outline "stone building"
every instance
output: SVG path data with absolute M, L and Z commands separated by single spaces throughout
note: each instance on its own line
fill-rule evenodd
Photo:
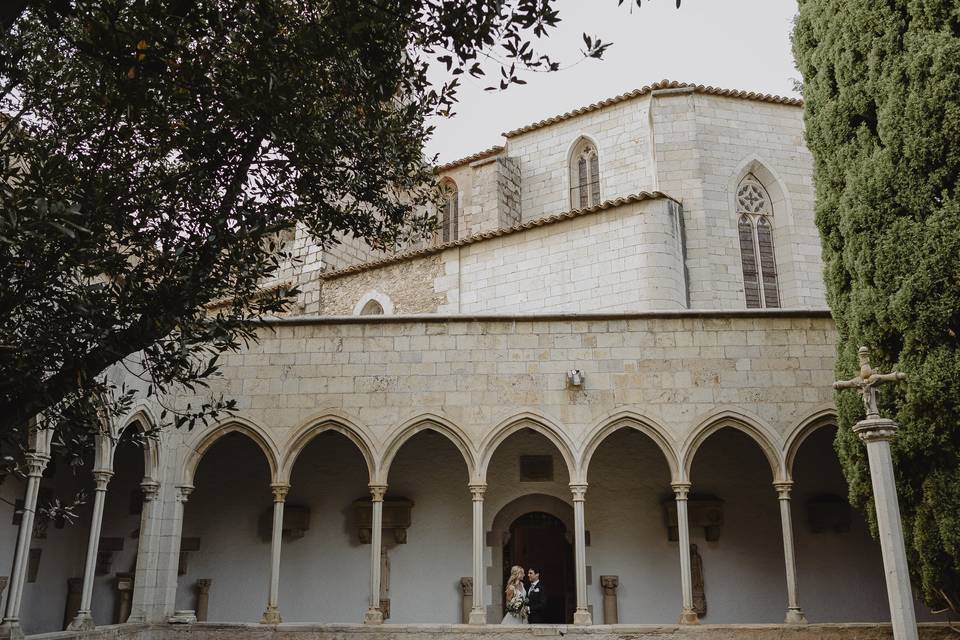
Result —
M 539 567 L 555 623 L 602 624 L 873 622 L 889 620 L 880 554 L 860 514 L 851 510 L 832 442 L 835 427 L 831 388 L 836 333 L 824 301 L 809 151 L 804 146 L 801 104 L 791 99 L 665 81 L 504 133 L 504 143 L 436 169 L 447 196 L 435 239 L 392 254 L 375 254 L 354 239 L 323 250 L 298 234 L 289 241 L 299 257 L 272 286 L 300 287 L 295 314 L 266 323 L 259 343 L 223 359 L 223 377 L 213 388 L 239 400 L 237 415 L 196 431 L 164 430 L 141 450 L 120 435 L 155 427 L 163 407 L 147 402 L 111 425 L 85 475 L 75 478 L 47 456 L 49 434 L 38 433 L 29 487 L 9 479 L 0 486 L 8 514 L 0 526 L 0 543 L 15 578 L 3 596 L 7 622 L 31 633 L 128 621 L 154 623 L 191 619 L 237 623 L 497 623 L 502 619 L 504 578 L 511 564 Z M 88 487 L 88 504 L 77 525 L 31 519 L 34 500 L 69 495 L 79 485 Z M 185 395 L 164 401 L 182 407 L 199 399 Z

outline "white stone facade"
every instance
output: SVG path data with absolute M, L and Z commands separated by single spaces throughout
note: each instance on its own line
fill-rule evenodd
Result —
M 107 573 L 93 578 L 92 621 L 103 626 L 117 617 L 116 573 L 136 569 L 130 621 L 165 623 L 175 611 L 194 609 L 214 622 L 491 624 L 501 621 L 504 564 L 537 554 L 522 538 L 540 526 L 563 558 L 546 558 L 554 573 L 544 576 L 567 623 L 603 623 L 601 576 L 618 576 L 619 624 L 722 623 L 878 622 L 889 619 L 878 551 L 860 514 L 844 512 L 846 487 L 830 445 L 835 329 L 824 304 L 809 155 L 802 142 L 802 111 L 791 101 L 663 84 L 506 134 L 506 144 L 438 170 L 457 184 L 460 239 L 391 256 L 375 254 L 356 239 L 322 250 L 297 233 L 289 245 L 302 261 L 288 265 L 279 282 L 297 283 L 304 293 L 290 317 L 267 323 L 257 344 L 221 359 L 222 374 L 209 391 L 237 399 L 237 414 L 193 431 L 163 429 L 144 454 L 114 446 L 121 431 L 158 425 L 163 407 L 151 400 L 114 424 L 90 463 L 101 472 L 112 470 L 101 537 L 125 540 Z M 44 553 L 15 620 L 31 633 L 57 630 L 64 622 L 67 578 L 83 577 L 89 513 L 80 523 L 31 542 Z M 769 193 L 781 309 L 746 309 L 735 191 L 750 173 Z M 571 150 L 583 141 L 596 147 L 600 203 L 582 210 L 571 206 Z M 376 526 L 400 497 L 413 503 L 402 536 Z M 722 503 L 722 530 L 706 531 L 699 509 L 712 500 Z M 13 559 L 18 528 L 4 523 L 0 543 Z M 207 396 L 184 394 L 163 400 L 167 406 L 195 406 Z M 35 478 L 34 487 L 77 486 L 58 469 L 56 479 Z M 143 479 L 146 496 L 141 515 L 133 513 L 130 494 Z M 367 539 L 354 502 L 371 496 Z M 3 497 L 12 502 L 24 488 L 11 480 L 0 486 Z M 285 519 L 300 514 L 307 528 L 284 532 Z M 542 478 L 523 466 L 529 458 L 550 470 Z M 195 589 L 199 580 L 212 580 L 202 602 Z M 530 513 L 538 524 L 518 525 Z

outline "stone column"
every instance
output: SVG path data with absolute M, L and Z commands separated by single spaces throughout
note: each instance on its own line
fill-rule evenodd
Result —
M 857 376 L 849 380 L 833 382 L 833 389 L 854 388 L 861 395 L 867 418 L 856 423 L 852 429 L 866 445 L 869 463 L 893 632 L 895 640 L 917 640 L 918 634 L 904 540 L 893 467 L 889 444 L 898 429 L 896 422 L 879 416 L 876 387 L 881 384 L 898 382 L 906 379 L 906 375 L 900 372 L 882 374 L 873 370 L 869 361 L 869 349 L 865 345 L 858 350 L 860 369 Z
M 209 606 L 209 596 L 212 579 L 198 579 L 196 583 L 196 591 L 197 591 L 195 615 L 198 622 L 207 622 Z
M 18 532 L 17 544 L 11 574 L 9 590 L 4 617 L 0 626 L 0 638 L 23 638 L 23 633 L 19 623 L 19 618 L 23 589 L 25 582 L 37 503 L 40 479 L 49 460 L 49 456 L 36 453 L 27 453 L 26 458 L 28 470 L 24 503 L 24 511 Z
M 793 482 L 775 482 L 774 486 L 778 494 L 780 509 L 785 565 L 787 585 L 788 603 L 785 619 L 785 624 L 806 624 L 807 621 L 798 603 L 798 584 L 796 572 L 796 566 L 792 527 L 790 495 Z
M 175 603 L 179 577 L 178 573 L 185 505 L 194 489 L 194 485 L 186 484 L 178 484 L 175 488 L 172 517 L 169 522 L 169 532 L 164 534 L 158 559 L 163 561 L 163 570 L 165 574 L 162 587 L 163 591 L 162 605 L 156 609 L 156 616 L 162 620 L 176 615 Z M 160 570 L 158 567 L 158 579 Z
M 273 496 L 273 520 L 271 548 L 271 571 L 267 607 L 261 619 L 261 624 L 278 624 L 282 622 L 278 604 L 279 581 L 282 539 L 283 517 L 285 499 L 290 487 L 284 483 L 276 483 L 271 485 Z
M 618 614 L 617 591 L 619 581 L 618 576 L 601 576 L 600 579 L 603 590 L 603 602 L 604 624 L 618 624 Z
M 131 610 L 132 593 L 134 586 L 134 576 L 129 573 L 116 573 L 116 579 L 115 586 L 118 598 L 115 618 L 114 623 L 119 625 L 128 621 Z
M 93 474 L 95 479 L 95 488 L 93 508 L 82 587 L 80 606 L 76 616 L 69 624 L 68 629 L 73 630 L 89 630 L 95 627 L 91 614 L 91 602 L 97 555 L 102 523 L 104 505 L 107 487 L 113 473 L 106 470 L 95 470 Z
M 472 484 L 469 486 L 472 496 L 473 515 L 472 544 L 473 575 L 472 580 L 472 607 L 468 620 L 469 624 L 478 625 L 487 623 L 483 600 L 483 571 L 484 567 L 483 556 L 484 547 L 483 540 L 484 529 L 483 524 L 483 503 L 486 484 Z
M 466 624 L 470 623 L 473 601 L 474 586 L 473 577 L 460 577 L 461 599 L 461 623 Z
M 364 617 L 364 624 L 383 624 L 383 614 L 380 608 L 380 580 L 382 528 L 382 516 L 383 500 L 387 489 L 386 485 L 369 485 L 371 496 L 372 506 L 371 545 L 370 583 L 369 605 Z
M 158 482 L 151 480 L 143 480 L 140 485 L 143 501 L 135 572 L 133 580 L 132 601 L 129 617 L 122 621 L 139 622 L 147 622 L 147 609 L 156 599 L 156 574 L 158 562 L 158 544 L 157 529 L 160 519 L 159 511 L 161 507 L 158 496 L 160 486 Z
M 894 636 L 895 640 L 917 640 L 918 633 L 901 519 L 889 442 L 894 437 L 897 427 L 894 421 L 881 418 L 868 419 L 856 423 L 854 430 L 866 445 L 869 461 L 879 535 Z
M 574 615 L 574 624 L 581 625 L 592 625 L 591 615 L 588 608 L 587 599 L 585 541 L 585 520 L 584 516 L 585 496 L 587 484 L 571 484 L 570 488 L 572 493 L 574 510 L 574 536 L 575 558 L 576 592 L 576 609 Z
M 693 607 L 692 581 L 690 551 L 688 514 L 687 503 L 690 486 L 690 482 L 678 482 L 671 485 L 675 494 L 678 524 L 681 576 L 682 600 L 682 608 L 678 624 L 699 624 L 698 617 Z

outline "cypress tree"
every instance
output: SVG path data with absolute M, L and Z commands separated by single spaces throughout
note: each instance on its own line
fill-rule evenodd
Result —
M 883 414 L 895 418 L 902 427 L 892 445 L 913 582 L 931 607 L 960 610 L 960 263 L 960 4 L 955 0 L 800 0 L 793 38 L 794 55 L 804 81 L 806 137 L 815 160 L 816 220 L 822 240 L 827 296 L 839 333 L 837 376 L 846 380 L 856 369 L 856 348 L 869 345 L 873 364 L 906 372 L 909 381 L 883 391 Z M 849 483 L 851 502 L 865 511 L 875 531 L 870 480 L 864 447 L 849 428 L 864 415 L 860 399 L 850 392 L 838 394 L 839 428 L 835 445 Z

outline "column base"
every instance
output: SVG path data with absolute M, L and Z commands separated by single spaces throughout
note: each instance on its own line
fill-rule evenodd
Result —
M 278 607 L 274 606 L 268 606 L 264 613 L 260 622 L 262 624 L 279 624 L 283 622 Z
M 468 623 L 471 625 L 482 625 L 487 624 L 487 620 L 486 611 L 483 609 L 474 609 L 470 611 Z
M 25 636 L 18 620 L 4 620 L 0 625 L 0 640 L 23 640 Z
M 383 624 L 383 616 L 382 612 L 378 609 L 371 608 L 366 611 L 364 616 L 363 623 L 365 624 L 376 625 Z
M 72 631 L 87 631 L 95 629 L 96 627 L 91 615 L 89 612 L 79 612 L 75 618 L 68 625 L 67 630 Z
M 576 610 L 574 614 L 574 625 L 592 625 L 592 617 L 589 610 Z
M 795 625 L 796 624 L 807 624 L 807 620 L 804 615 L 800 607 L 792 607 L 787 609 L 785 620 L 785 624 Z
M 694 610 L 690 609 L 683 609 L 681 613 L 679 618 L 678 623 L 682 625 L 695 625 L 699 624 L 699 619 L 697 614 Z

